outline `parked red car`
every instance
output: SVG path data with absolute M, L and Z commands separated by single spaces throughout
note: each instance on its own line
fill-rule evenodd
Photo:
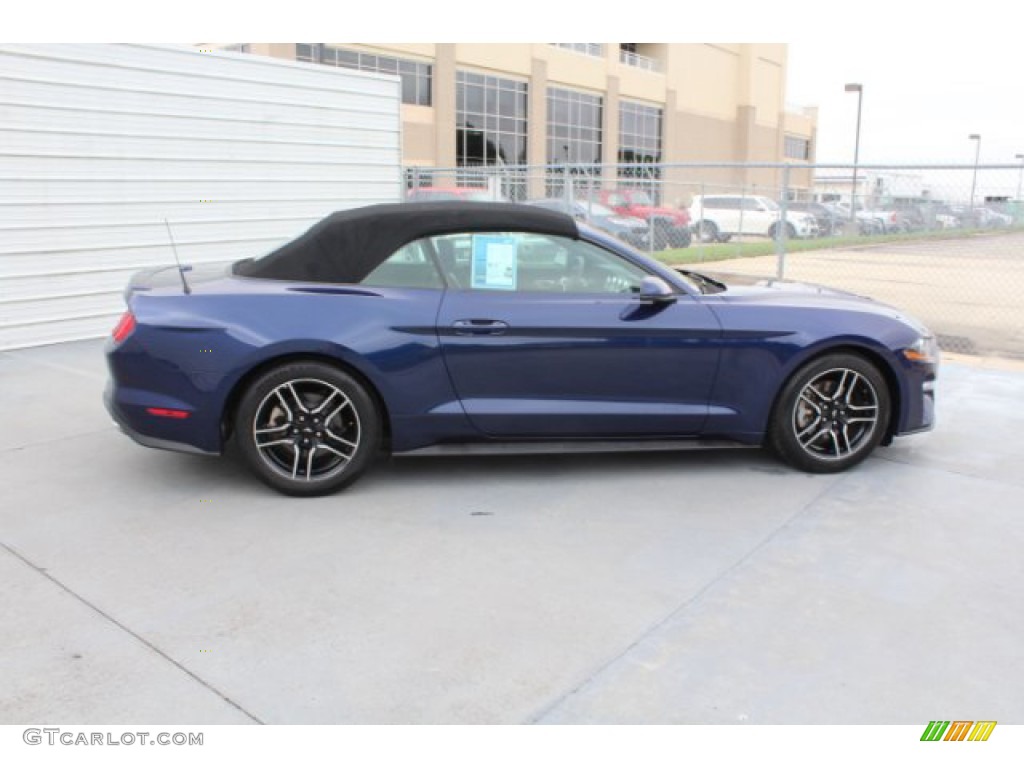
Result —
M 690 229 L 690 217 L 687 210 L 656 205 L 647 192 L 641 189 L 624 188 L 615 190 L 598 190 L 596 200 L 622 215 L 634 217 L 650 222 L 654 230 L 654 250 L 688 247 L 692 240 L 692 233 Z

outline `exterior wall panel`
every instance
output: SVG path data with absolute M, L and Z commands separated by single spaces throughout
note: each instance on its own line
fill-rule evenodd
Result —
M 670 53 L 669 85 L 679 93 L 678 109 L 692 115 L 730 121 L 736 121 L 736 107 L 739 103 L 740 55 L 737 47 L 706 44 L 675 46 Z M 705 151 L 704 158 L 716 157 L 712 151 Z
M 399 78 L 244 55 L 151 45 L 0 45 L 0 349 L 106 335 L 123 309 L 121 296 L 128 277 L 137 269 L 174 263 L 164 219 L 169 220 L 183 264 L 224 263 L 269 252 L 333 210 L 401 199 L 401 118 Z

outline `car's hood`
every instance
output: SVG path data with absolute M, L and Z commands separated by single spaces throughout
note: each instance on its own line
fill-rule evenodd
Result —
M 728 301 L 733 300 L 769 305 L 795 307 L 829 307 L 871 312 L 894 318 L 909 324 L 924 335 L 928 333 L 926 327 L 919 321 L 896 308 L 867 296 L 861 295 L 822 285 L 737 274 L 702 272 L 706 276 L 725 285 L 727 290 L 716 295 Z
M 824 285 L 742 274 L 702 272 L 706 275 L 725 284 L 732 293 L 743 295 L 789 296 L 830 296 L 858 300 L 871 300 L 870 298 Z

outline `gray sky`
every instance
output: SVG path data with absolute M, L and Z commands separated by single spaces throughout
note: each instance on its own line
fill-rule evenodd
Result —
M 1001 20 L 1017 29 L 1018 40 L 1011 42 L 972 34 L 967 28 L 961 33 L 938 39 L 921 34 L 895 39 L 889 33 L 876 37 L 860 33 L 850 37 L 790 40 L 788 102 L 819 107 L 818 160 L 825 162 L 852 162 L 855 135 L 857 94 L 844 92 L 844 83 L 858 82 L 864 85 L 860 153 L 861 162 L 927 163 L 931 162 L 974 163 L 975 143 L 967 138 L 970 133 L 981 134 L 981 163 L 1015 163 L 1014 154 L 1024 154 L 1024 30 L 1010 13 L 1008 4 Z M 967 22 L 967 3 L 956 6 Z

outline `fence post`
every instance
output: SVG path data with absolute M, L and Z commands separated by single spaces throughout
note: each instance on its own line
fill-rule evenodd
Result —
M 694 226 L 693 236 L 697 238 L 698 248 L 705 244 L 701 235 L 704 228 L 702 223 L 704 211 L 705 183 L 702 179 L 700 183 L 700 204 L 698 212 L 698 220 L 695 226 L 691 220 L 691 226 Z M 700 259 L 702 262 L 706 252 L 702 249 Z
M 654 254 L 657 250 L 657 235 L 653 204 L 655 203 L 653 174 L 654 174 L 653 166 L 643 166 L 641 169 L 642 174 L 646 177 L 647 184 L 641 186 L 651 200 L 652 205 L 648 212 L 648 224 L 649 232 L 648 247 L 649 255 L 653 258 Z
M 747 195 L 747 192 L 745 184 L 741 186 L 741 197 L 739 213 L 738 232 L 738 237 L 734 238 L 736 246 L 737 254 L 741 249 L 738 245 L 739 241 L 743 240 L 744 232 L 744 215 L 745 199 Z
M 777 279 L 784 279 L 785 269 L 787 226 L 787 210 L 790 170 L 790 164 L 785 164 L 782 169 L 782 180 L 781 184 L 779 221 L 776 228 L 775 247 L 777 258 Z

